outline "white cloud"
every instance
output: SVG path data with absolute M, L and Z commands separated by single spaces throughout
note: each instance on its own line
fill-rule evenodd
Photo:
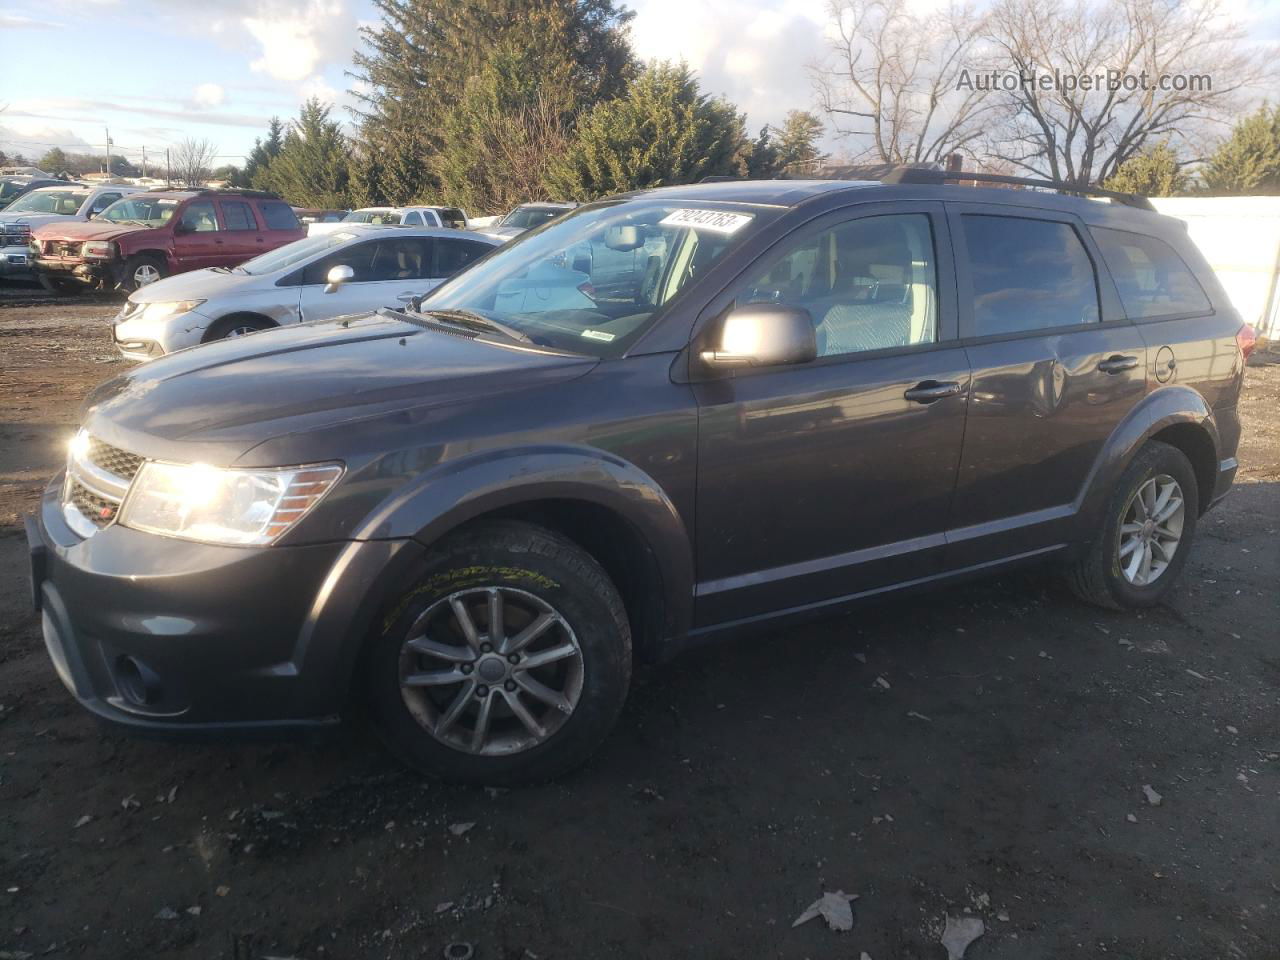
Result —
M 243 17 L 240 22 L 261 48 L 262 55 L 250 63 L 251 70 L 266 74 L 277 80 L 294 84 L 307 80 L 334 60 L 344 63 L 350 54 L 351 19 L 341 0 L 306 0 L 302 2 L 266 4 L 252 16 Z
M 212 82 L 199 84 L 194 90 L 193 101 L 198 106 L 207 108 L 219 106 L 225 102 L 225 89 L 220 85 Z
M 828 19 L 824 0 L 700 0 L 638 0 L 632 28 L 633 43 L 640 59 L 682 60 L 699 72 L 704 92 L 724 96 L 746 112 L 752 133 L 765 124 L 779 125 L 790 109 L 813 109 L 814 97 L 807 66 L 824 53 L 824 32 Z
M 94 146 L 65 127 L 54 127 L 15 120 L 11 123 L 0 127 L 0 149 L 9 154 L 21 154 L 36 160 L 55 145 L 68 152 L 93 152 Z M 98 145 L 96 149 L 101 152 L 103 145 Z

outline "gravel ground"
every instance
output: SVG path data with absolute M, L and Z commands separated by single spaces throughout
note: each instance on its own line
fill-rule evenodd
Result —
M 1274 958 L 1280 955 L 1280 540 L 1280 361 L 1249 368 L 1238 490 L 1207 518 L 1181 585 L 1167 605 L 1138 616 L 1083 607 L 1041 572 L 868 607 L 854 616 L 700 651 L 642 676 L 616 733 L 588 769 L 551 786 L 507 792 L 438 787 L 401 772 L 357 725 L 312 743 L 187 745 L 134 740 L 101 729 L 69 699 L 49 666 L 29 607 L 20 520 L 57 464 L 84 391 L 117 370 L 105 326 L 114 301 L 50 301 L 10 287 L 0 290 L 0 923 L 0 958 L 437 958 L 451 941 L 471 942 L 477 960 L 560 958 L 941 958 L 944 917 L 981 918 L 987 932 L 967 949 L 970 960 L 1113 956 L 1131 958 Z M 825 890 L 855 894 L 852 932 L 791 923 Z

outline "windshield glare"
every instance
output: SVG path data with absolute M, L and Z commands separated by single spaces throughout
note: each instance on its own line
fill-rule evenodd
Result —
M 86 191 L 64 190 L 35 190 L 16 200 L 7 208 L 6 212 L 20 212 L 65 215 L 76 215 L 88 195 Z
M 307 237 L 290 243 L 250 260 L 236 268 L 234 272 L 258 276 L 277 272 L 298 264 L 322 252 L 345 244 L 357 235 L 351 232 L 336 232 Z
M 142 223 L 148 226 L 160 226 L 168 222 L 174 214 L 180 201 L 170 198 L 150 198 L 139 196 L 131 196 L 117 201 L 110 206 L 100 215 L 99 219 L 117 223 L 130 222 Z
M 502 222 L 500 226 L 529 229 L 542 224 L 562 214 L 564 210 L 556 209 L 525 207 L 520 207 L 510 212 Z
M 519 330 L 538 345 L 604 357 L 620 355 L 682 289 L 777 212 L 767 209 L 714 204 L 672 204 L 650 199 L 606 203 L 584 208 L 536 232 L 525 234 L 472 268 L 449 280 L 426 298 L 422 310 L 461 310 L 475 312 Z

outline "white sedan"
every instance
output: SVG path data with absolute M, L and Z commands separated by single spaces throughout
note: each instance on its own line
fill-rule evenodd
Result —
M 300 239 L 233 268 L 217 267 L 175 275 L 145 286 L 133 293 L 115 319 L 114 339 L 122 355 L 135 360 L 147 360 L 190 346 L 285 325 L 388 307 L 402 307 L 410 298 L 423 295 L 503 242 L 501 238 L 453 229 L 423 229 L 343 224 L 340 231 Z

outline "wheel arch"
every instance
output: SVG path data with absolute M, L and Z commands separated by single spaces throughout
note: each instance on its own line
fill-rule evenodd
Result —
M 1143 445 L 1152 440 L 1168 443 L 1182 451 L 1192 463 L 1199 487 L 1199 513 L 1203 514 L 1212 502 L 1221 446 L 1213 411 L 1202 395 L 1187 386 L 1173 385 L 1151 392 L 1136 405 L 1114 430 L 1096 461 L 1092 474 L 1082 493 L 1078 512 L 1089 531 L 1119 477 Z
M 201 343 L 207 343 L 219 339 L 212 334 L 235 319 L 251 319 L 263 322 L 269 328 L 279 327 L 278 321 L 265 314 L 250 310 L 238 310 L 220 316 L 211 322 L 201 335 Z
M 467 524 L 486 519 L 520 519 L 556 530 L 592 554 L 618 586 L 627 609 L 637 653 L 644 659 L 658 659 L 665 639 L 686 633 L 691 622 L 694 573 L 692 539 L 677 508 L 660 484 L 634 464 L 595 448 L 572 446 L 543 446 L 482 453 L 442 465 L 426 474 L 373 515 L 358 534 L 359 538 L 410 537 L 427 548 Z

